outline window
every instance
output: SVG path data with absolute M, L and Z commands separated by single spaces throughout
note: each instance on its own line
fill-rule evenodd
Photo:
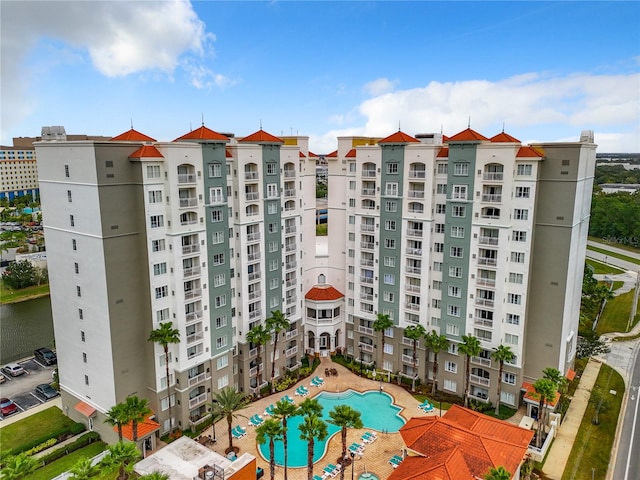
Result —
M 432 307 L 440 309 L 441 307 L 441 300 L 439 299 L 432 299 Z
M 209 164 L 209 177 L 212 178 L 217 178 L 222 176 L 222 168 L 221 164 L 217 163 L 213 163 L 215 164 Z
M 515 196 L 517 198 L 529 198 L 530 196 L 530 187 L 516 187 Z
M 154 276 L 165 274 L 166 274 L 167 271 L 166 266 L 166 262 L 161 262 L 163 263 L 154 264 L 153 266 Z
M 212 235 L 212 244 L 220 244 L 224 243 L 224 232 L 220 231 L 221 232 L 213 232 Z
M 268 224 L 268 233 L 276 233 L 278 229 L 277 228 L 277 224 L 272 222 Z
M 227 324 L 227 319 L 226 315 L 218 317 L 215 320 L 215 324 L 216 328 L 221 328 L 226 326 Z
M 433 262 L 433 271 L 437 271 L 440 272 L 442 271 L 442 267 L 443 263 L 441 262 Z
M 462 258 L 463 256 L 463 247 L 456 247 L 452 246 L 451 248 L 450 246 L 450 257 L 455 258 Z
M 275 271 L 278 269 L 279 263 L 277 259 L 273 259 L 269 261 L 269 271 Z
M 394 293 L 386 291 L 383 292 L 383 297 L 384 301 L 389 302 L 394 302 Z
M 79 265 L 76 261 L 74 264 L 74 268 L 75 274 L 79 274 Z
M 452 226 L 451 229 L 451 237 L 456 238 L 464 238 L 464 227 L 458 226 Z
M 391 256 L 384 256 L 383 259 L 383 263 L 385 267 L 395 267 L 396 263 L 396 258 Z
M 519 284 L 523 284 L 523 274 L 517 273 L 509 273 L 509 283 Z
M 446 361 L 445 364 L 445 371 L 452 373 L 457 373 L 457 364 L 454 362 L 450 361 Z
M 74 227 L 75 225 L 74 215 L 69 215 L 70 225 L 70 226 Z
M 276 241 L 270 241 L 268 244 L 268 249 L 269 253 L 277 252 L 278 250 L 278 242 Z
M 456 393 L 457 391 L 457 382 L 453 380 L 447 379 L 445 379 L 444 382 L 443 389 L 452 392 Z
M 469 163 L 455 163 L 454 166 L 454 176 L 468 176 L 469 167 Z
M 528 220 L 528 210 L 526 209 L 515 209 L 514 212 L 514 219 L 517 220 Z
M 349 189 L 351 190 L 355 190 L 356 188 L 356 182 L 354 181 L 350 181 L 349 184 Z
M 516 383 L 516 375 L 512 373 L 508 372 L 503 372 L 503 375 L 502 382 L 511 385 L 515 385 Z
M 511 252 L 510 258 L 512 262 L 519 263 L 524 263 L 525 261 L 525 253 L 521 252 Z
M 522 296 L 520 294 L 508 293 L 507 296 L 507 303 L 512 304 L 520 305 L 522 300 Z
M 520 316 L 515 314 L 507 313 L 506 318 L 506 323 L 508 324 L 515 325 L 519 325 L 520 323 Z
M 228 386 L 229 384 L 229 380 L 228 375 L 225 375 L 218 378 L 217 383 L 218 389 L 222 389 Z
M 213 281 L 214 287 L 220 287 L 226 284 L 226 277 L 224 273 L 219 273 L 221 274 L 215 274 L 213 277 Z
M 458 344 L 453 342 L 450 342 L 448 345 L 448 353 L 454 355 L 458 355 Z
M 439 214 L 445 214 L 446 212 L 446 204 L 436 204 L 436 213 Z
M 385 204 L 385 210 L 388 212 L 396 212 L 397 210 L 397 202 L 395 201 L 386 201 Z
M 442 174 L 446 175 L 448 172 L 448 164 L 443 162 L 437 164 L 437 174 Z
M 150 227 L 153 228 L 158 228 L 164 226 L 164 220 L 163 215 L 154 215 L 150 216 Z
M 510 405 L 515 406 L 515 394 L 510 392 L 504 391 L 505 390 L 501 391 L 501 403 L 509 404 Z
M 390 196 L 397 196 L 398 194 L 398 183 L 394 182 L 386 182 L 385 187 L 385 195 Z
M 168 321 L 170 316 L 169 308 L 165 308 L 161 310 L 158 310 L 156 313 L 157 321 L 160 322 Z
M 279 301 L 278 297 L 271 297 L 270 300 L 269 305 L 270 303 L 270 308 L 272 308 L 272 309 L 278 306 L 279 305 Z
M 386 220 L 385 223 L 385 230 L 394 231 L 396 230 L 396 221 L 394 220 Z
M 221 203 L 225 201 L 223 190 L 223 187 L 212 187 L 210 188 L 209 189 L 209 203 L 213 204 L 216 203 Z
M 435 290 L 442 290 L 442 282 L 438 280 L 433 280 L 432 283 L 432 288 Z
M 277 184 L 268 184 L 267 187 L 267 198 L 277 198 L 278 196 L 278 188 Z
M 392 162 L 394 163 L 388 163 L 386 168 L 387 174 L 397 174 L 398 172 L 398 163 Z
M 462 267 L 453 266 L 449 266 L 449 277 L 456 278 L 462 278 Z
M 219 370 L 228 366 L 228 355 L 224 355 L 222 356 L 217 358 L 216 361 L 216 366 L 217 370 Z
M 86 340 L 85 332 L 83 331 L 80 332 L 81 340 L 83 342 L 87 341 Z
M 76 286 L 77 296 L 80 297 L 82 296 L 81 289 L 81 287 L 80 286 Z
M 436 189 L 436 193 L 439 194 L 446 194 L 447 192 L 447 185 L 445 184 L 437 184 Z
M 270 214 L 277 214 L 278 212 L 278 204 L 275 202 L 268 202 L 267 205 L 267 213 Z
M 89 379 L 88 375 L 84 375 L 85 386 L 86 384 L 88 387 L 89 383 Z
M 460 307 L 455 305 L 448 305 L 447 308 L 447 313 L 449 316 L 460 317 Z
M 216 348 L 219 349 L 227 346 L 227 337 L 225 336 L 221 336 L 223 337 L 218 337 L 216 340 Z
M 68 202 L 72 202 L 72 194 L 70 190 L 67 190 L 67 192 Z
M 453 193 L 452 197 L 453 199 L 457 199 L 466 200 L 467 198 L 467 186 L 465 185 L 454 185 L 453 188 Z
M 64 165 L 65 177 L 69 178 L 70 174 L 69 167 L 69 165 Z
M 512 240 L 514 241 L 521 242 L 525 242 L 526 240 L 526 232 L 524 231 L 513 231 L 512 236 Z
M 461 288 L 457 286 L 450 286 L 452 285 L 448 286 L 448 296 L 458 298 L 462 297 L 461 296 Z
M 78 316 L 80 320 L 83 320 L 84 316 L 83 318 L 83 309 L 79 308 L 78 311 Z
M 87 355 L 84 351 L 82 354 L 83 358 L 83 363 L 87 363 Z
M 355 198 L 350 198 L 349 201 L 349 207 L 355 207 Z
M 383 279 L 384 284 L 390 285 L 394 285 L 395 283 L 395 275 L 390 273 L 385 273 Z
M 218 254 L 214 254 L 213 257 L 213 264 L 214 266 L 223 265 L 225 262 L 225 255 L 224 253 L 220 253 Z
M 390 249 L 394 249 L 396 248 L 395 243 L 395 239 L 391 239 L 387 238 L 385 240 L 385 248 Z
M 434 252 L 441 253 L 445 252 L 444 251 L 444 243 L 439 242 L 435 242 L 434 245 Z
M 158 203 L 162 202 L 162 192 L 159 190 L 152 190 L 154 191 L 149 191 L 148 194 L 149 203 Z
M 146 168 L 147 178 L 160 178 L 160 166 L 155 165 L 157 166 L 147 166 Z
M 76 251 L 77 249 L 77 243 L 76 239 L 72 239 L 72 250 Z
M 165 250 L 165 241 L 164 239 L 161 239 L 157 240 L 152 240 L 152 250 L 153 252 L 157 252 Z
M 277 172 L 277 164 L 273 162 L 269 162 L 268 164 L 267 162 L 267 174 L 270 175 L 275 175 Z
M 532 173 L 532 165 L 530 164 L 518 164 L 516 174 L 519 176 L 530 176 Z
M 511 345 L 518 345 L 518 336 L 513 334 L 506 333 L 505 336 L 505 343 Z
M 434 228 L 435 233 L 445 233 L 445 226 L 444 224 L 436 223 L 435 226 L 435 230 Z
M 215 304 L 216 308 L 222 307 L 226 305 L 226 294 L 222 295 L 220 295 L 215 297 Z
M 163 286 L 159 287 L 155 287 L 155 298 L 158 299 L 163 298 L 168 296 L 168 286 Z

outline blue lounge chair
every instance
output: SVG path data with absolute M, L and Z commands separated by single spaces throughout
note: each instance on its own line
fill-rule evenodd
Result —
M 295 403 L 294 399 L 289 396 L 290 395 L 284 395 L 286 396 L 282 397 L 282 400 L 286 401 L 292 404 Z
M 315 376 L 311 381 L 311 385 L 317 387 L 318 387 L 324 384 L 324 380 L 321 378 L 317 376 Z
M 357 443 L 352 443 L 348 448 L 349 452 L 351 452 L 355 454 L 362 455 L 364 452 L 364 446 Z
M 390 458 L 388 463 L 392 465 L 393 468 L 397 468 L 397 467 L 401 462 L 402 464 L 403 459 L 402 457 L 398 455 L 394 455 L 394 456 Z
M 377 435 L 375 433 L 369 432 L 365 432 L 361 437 L 364 443 L 371 443 L 377 439 Z
M 313 480 L 323 480 L 323 478 L 322 477 L 318 475 L 314 475 L 313 478 Z
M 273 404 L 267 406 L 264 412 L 264 415 L 269 416 L 273 416 L 274 414 L 274 408 L 275 408 Z
M 253 426 L 256 427 L 262 424 L 265 421 L 257 414 L 256 414 L 250 418 L 249 422 L 249 426 Z

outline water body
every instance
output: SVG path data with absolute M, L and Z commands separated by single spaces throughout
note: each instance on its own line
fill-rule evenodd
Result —
M 53 344 L 54 336 L 50 297 L 46 296 L 39 298 L 7 305 L 0 305 L 0 364 L 4 364 L 27 357 L 32 356 L 34 349 L 45 346 L 51 348 Z

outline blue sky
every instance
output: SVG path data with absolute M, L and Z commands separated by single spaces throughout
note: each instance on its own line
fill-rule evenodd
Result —
M 1 143 L 9 146 L 13 136 L 37 136 L 44 125 L 64 125 L 68 133 L 113 136 L 133 127 L 159 140 L 172 140 L 205 122 L 212 129 L 244 136 L 262 127 L 274 135 L 309 135 L 311 151 L 325 154 L 335 149 L 337 135 L 387 135 L 400 128 L 410 134 L 439 131 L 452 135 L 470 126 L 489 137 L 504 129 L 524 142 L 576 140 L 583 129 L 593 129 L 601 152 L 640 152 L 640 2 L 235 2 L 5 1 L 1 2 L 2 106 Z

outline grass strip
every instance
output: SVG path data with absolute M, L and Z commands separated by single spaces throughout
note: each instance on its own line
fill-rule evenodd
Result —
M 69 470 L 80 460 L 86 458 L 91 458 L 97 455 L 106 449 L 106 444 L 103 442 L 95 442 L 65 456 L 37 470 L 33 473 L 25 478 L 25 480 L 49 480 Z M 115 478 L 112 473 L 111 478 Z
M 626 250 L 633 253 L 640 253 L 640 248 L 625 244 L 613 242 L 611 240 L 607 240 L 592 236 L 588 236 L 588 240 L 598 243 L 606 247 L 607 246 L 614 247 L 620 249 Z
M 634 291 L 630 291 L 608 300 L 602 315 L 599 321 L 595 332 L 599 335 L 611 332 L 627 332 L 627 327 L 631 310 L 632 303 L 634 298 Z M 639 313 L 632 322 L 631 329 L 640 319 L 640 315 Z
M 587 250 L 593 251 L 602 254 L 622 260 L 628 262 L 640 265 L 640 260 L 636 259 L 636 258 L 625 255 L 602 248 L 596 247 L 592 245 L 588 245 Z
M 0 282 L 0 304 L 9 304 L 24 301 L 43 296 L 49 295 L 49 284 L 33 286 L 22 289 L 16 290 L 11 289 L 5 286 L 3 282 Z
M 616 268 L 593 259 L 587 258 L 586 263 L 593 268 L 593 274 L 620 274 L 625 273 L 623 270 Z

